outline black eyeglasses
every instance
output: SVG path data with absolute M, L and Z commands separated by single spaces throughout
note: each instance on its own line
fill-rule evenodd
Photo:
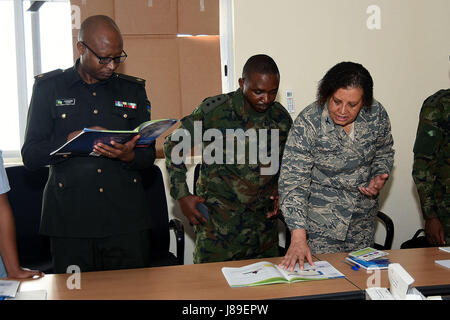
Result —
M 112 61 L 117 64 L 122 63 L 126 60 L 127 56 L 126 52 L 123 50 L 122 49 L 123 55 L 115 57 L 102 57 L 100 56 L 96 53 L 83 41 L 80 42 L 90 51 L 99 59 L 99 63 L 107 65 L 108 64 Z

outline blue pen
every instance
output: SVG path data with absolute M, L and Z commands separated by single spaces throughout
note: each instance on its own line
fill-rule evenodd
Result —
M 343 260 L 343 262 L 349 265 L 350 267 L 351 265 L 351 269 L 355 271 L 358 271 L 360 267 L 359 265 L 353 264 L 352 264 L 346 260 Z

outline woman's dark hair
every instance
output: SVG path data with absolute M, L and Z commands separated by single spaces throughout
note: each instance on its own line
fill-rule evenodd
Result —
M 361 88 L 363 91 L 363 106 L 370 107 L 373 99 L 373 80 L 367 69 L 360 64 L 352 62 L 341 62 L 332 67 L 319 82 L 317 94 L 317 100 L 320 105 L 324 105 L 333 94 L 338 90 L 342 88 Z

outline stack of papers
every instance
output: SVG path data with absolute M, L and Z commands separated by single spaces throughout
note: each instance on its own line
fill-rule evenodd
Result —
M 9 298 L 13 298 L 15 297 L 20 283 L 19 281 L 7 280 L 0 280 L 0 300 L 3 300 Z
M 19 281 L 7 280 L 0 280 L 0 300 L 47 300 L 47 292 L 44 290 L 26 291 L 22 292 L 18 292 L 18 290 L 20 283 Z
M 379 250 L 369 247 L 363 249 L 351 252 L 349 254 L 350 257 L 355 258 L 359 260 L 368 261 L 374 260 L 382 257 L 388 255 L 388 253 L 383 251 Z
M 368 270 L 376 270 L 387 269 L 390 263 L 389 259 L 384 257 L 389 254 L 383 251 L 368 247 L 363 249 L 349 253 L 349 256 L 345 259 L 351 263 Z

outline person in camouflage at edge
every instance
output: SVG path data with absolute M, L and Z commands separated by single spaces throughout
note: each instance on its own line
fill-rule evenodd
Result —
M 277 185 L 279 164 L 292 120 L 290 116 L 281 104 L 275 101 L 279 85 L 279 71 L 273 59 L 266 55 L 255 55 L 248 59 L 244 67 L 242 76 L 239 80 L 239 89 L 233 92 L 208 98 L 189 115 L 181 120 L 181 129 L 186 129 L 193 138 L 194 126 L 200 122 L 202 126 L 202 136 L 205 141 L 204 132 L 214 128 L 223 133 L 223 164 L 209 161 L 205 158 L 206 148 L 214 144 L 203 141 L 204 153 L 199 178 L 197 182 L 197 195 L 190 194 L 186 182 L 186 168 L 184 163 L 174 164 L 172 151 L 177 143 L 171 138 L 174 134 L 166 138 L 164 149 L 169 176 L 171 196 L 178 201 L 183 213 L 194 226 L 195 235 L 194 263 L 245 259 L 278 256 L 278 239 L 277 220 L 272 218 L 278 213 L 278 196 Z M 256 141 L 249 137 L 245 138 L 245 154 L 230 155 L 225 152 L 226 141 L 232 139 L 233 149 L 237 150 L 237 140 L 226 132 L 230 129 L 248 131 L 254 129 L 259 134 L 261 129 L 267 129 L 267 151 L 277 153 L 275 161 L 276 170 L 270 174 L 262 174 L 261 168 L 267 166 L 260 161 L 250 162 Z M 209 220 L 205 219 L 196 208 L 198 202 L 204 202 L 209 211 Z M 279 139 L 271 140 L 271 131 L 278 131 Z M 258 134 L 258 147 L 261 140 Z
M 450 89 L 445 89 L 437 92 L 425 100 L 421 109 L 418 128 L 414 148 L 414 161 L 412 175 L 419 195 L 422 212 L 425 220 L 425 229 L 428 242 L 434 245 L 450 244 L 450 142 L 449 138 L 450 124 Z
M 393 142 L 389 117 L 382 105 L 373 98 L 373 81 L 369 73 L 362 65 L 351 62 L 341 62 L 330 69 L 320 82 L 316 101 L 305 108 L 298 116 L 294 122 L 287 141 L 280 171 L 279 186 L 280 209 L 291 232 L 291 244 L 279 266 L 292 270 L 298 260 L 302 269 L 305 257 L 312 264 L 312 253 L 347 252 L 374 245 L 375 222 L 378 210 L 378 195 L 392 170 L 394 158 Z

